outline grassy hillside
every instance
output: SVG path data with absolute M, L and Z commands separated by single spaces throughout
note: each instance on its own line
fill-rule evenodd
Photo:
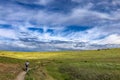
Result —
M 0 57 L 0 80 L 11 80 L 15 78 L 22 69 L 21 70 L 22 66 L 21 63 L 23 60 L 14 59 L 12 58 Z
M 27 75 L 26 78 L 26 80 L 120 80 L 120 49 L 112 49 L 108 50 L 103 50 L 97 51 L 99 50 L 83 51 L 70 51 L 52 52 L 14 52 L 4 51 L 0 51 L 0 66 L 2 65 L 3 67 L 0 67 L 0 76 L 0 80 L 10 80 L 7 78 L 10 78 L 12 80 L 22 69 L 26 60 L 29 60 L 31 64 L 31 69 Z M 7 68 L 5 69 L 7 72 L 2 71 L 5 67 L 3 66 L 7 66 Z M 9 72 L 11 74 L 6 74 Z

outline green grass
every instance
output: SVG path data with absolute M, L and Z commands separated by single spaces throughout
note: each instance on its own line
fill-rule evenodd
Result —
M 120 80 L 120 49 L 111 49 L 107 50 L 103 50 L 97 51 L 98 50 L 80 51 L 70 51 L 52 52 L 16 52 L 4 51 L 0 51 L 0 63 L 7 64 L 5 63 L 13 64 L 17 64 L 21 65 L 18 67 L 20 68 L 24 66 L 24 62 L 27 60 L 31 61 L 30 62 L 30 67 L 32 68 L 29 72 L 26 77 L 26 80 Z M 0 80 L 4 78 L 4 80 L 9 80 L 5 77 L 9 77 L 11 80 L 15 77 L 13 74 L 12 78 L 9 74 L 4 75 L 4 77 L 0 77 Z M 19 69 L 17 70 L 21 71 Z M 52 78 L 49 77 L 51 76 Z

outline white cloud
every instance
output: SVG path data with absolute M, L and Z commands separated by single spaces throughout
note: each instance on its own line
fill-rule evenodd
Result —
M 17 36 L 15 31 L 14 30 L 4 29 L 0 29 L 0 37 L 3 37 L 13 39 L 17 39 Z
M 101 23 L 102 20 L 113 20 L 118 19 L 118 17 L 114 17 L 115 15 L 119 16 L 118 11 L 111 14 L 96 12 L 98 11 L 92 11 L 87 8 L 76 8 L 74 9 L 73 9 L 71 13 L 67 14 L 53 13 L 48 13 L 45 11 L 38 11 L 37 14 L 35 14 L 36 12 L 31 11 L 29 10 L 27 14 L 26 11 L 24 9 L 20 9 L 20 11 L 16 12 L 13 10 L 10 11 L 8 15 L 9 16 L 5 16 L 3 21 L 5 22 L 5 21 L 7 22 L 14 25 L 15 26 L 19 27 L 20 30 L 27 31 L 26 28 L 28 28 L 28 26 L 38 26 L 36 25 L 30 25 L 32 24 L 28 22 L 32 20 L 35 21 L 39 25 L 44 24 L 42 25 L 46 25 L 46 27 L 42 26 L 39 27 L 48 28 L 46 29 L 54 28 L 54 30 L 57 30 L 58 28 L 58 32 L 60 32 L 60 28 L 64 29 L 65 28 L 62 28 L 66 26 L 62 26 L 58 27 L 57 25 L 61 25 L 62 24 L 67 25 L 65 24 L 70 25 L 78 25 L 87 24 L 87 22 L 93 23 L 91 22 L 97 21 Z M 87 33 L 87 34 L 84 32 L 81 33 L 81 32 L 68 34 L 67 36 L 71 35 L 72 38 L 79 37 L 80 37 L 81 40 L 90 41 L 88 40 L 93 39 L 98 36 L 102 35 L 100 31 L 101 27 L 100 29 L 101 26 L 99 26 L 99 28 L 95 30 L 89 30 L 93 33 Z M 45 35 L 40 38 L 53 39 L 55 37 L 57 39 L 58 39 L 57 36 L 64 37 L 66 36 L 59 35 L 51 36 L 49 33 L 45 33 L 40 35 Z M 49 24 L 53 24 L 57 26 L 49 27 Z M 20 23 L 16 21 L 21 21 L 19 20 L 23 20 L 23 23 Z M 105 28 L 107 27 L 107 25 L 102 28 L 106 27 Z M 84 35 L 82 38 L 81 35 Z M 113 16 L 111 19 L 111 15 Z M 14 21 L 12 22 L 10 23 L 10 21 Z M 111 26 L 110 24 L 109 26 Z M 118 24 L 117 26 L 119 26 Z M 6 11 L 5 12 L 6 14 Z M 94 21 L 91 21 L 92 20 Z
M 47 25 L 62 25 L 60 24 L 69 25 L 73 25 L 75 24 L 80 25 L 84 24 L 82 25 L 88 24 L 90 25 L 95 23 L 98 24 L 98 23 L 100 24 L 101 22 L 111 20 L 111 21 L 118 20 L 120 19 L 119 14 L 120 11 L 119 10 L 115 11 L 110 14 L 108 13 L 104 13 L 95 11 L 88 9 L 92 6 L 95 6 L 91 4 L 93 3 L 89 3 L 89 4 L 82 8 L 80 7 L 75 8 L 70 12 L 72 13 L 66 14 L 56 13 L 52 12 L 48 12 L 44 10 L 37 10 L 39 11 L 31 10 L 27 10 L 23 8 L 18 6 L 10 8 L 6 7 L 2 7 L 1 10 L 1 14 L 0 16 L 2 20 L 3 21 L 10 24 L 20 24 L 18 25 L 29 23 L 31 21 L 35 21 L 33 22 L 38 24 L 36 25 L 42 25 L 40 24 Z M 40 1 L 47 2 L 47 1 L 40 0 Z M 86 7 L 87 6 L 89 7 Z M 7 9 L 4 9 L 5 8 Z
M 120 5 L 120 0 L 113 0 L 112 3 L 112 5 Z
M 37 0 L 39 1 L 35 2 L 37 4 L 46 5 L 52 2 L 54 0 Z
M 94 41 L 93 42 L 93 43 L 100 44 L 120 44 L 120 35 L 116 34 L 112 34 L 108 36 L 103 39 L 98 40 Z

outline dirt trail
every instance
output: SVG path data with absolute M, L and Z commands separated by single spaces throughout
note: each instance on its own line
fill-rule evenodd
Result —
M 26 73 L 24 70 L 23 72 L 19 73 L 15 80 L 24 80 Z
M 28 70 L 35 69 L 38 71 L 34 73 L 37 74 L 39 79 L 40 80 L 54 80 L 48 73 L 47 75 L 47 71 L 43 68 L 45 67 L 39 66 L 34 67 L 36 68 L 31 68 Z M 20 72 L 17 76 L 15 80 L 26 80 L 24 79 L 25 77 L 27 72 L 25 71 L 21 71 L 23 72 Z

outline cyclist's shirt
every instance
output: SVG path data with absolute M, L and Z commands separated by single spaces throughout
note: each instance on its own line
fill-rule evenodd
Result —
M 29 62 L 27 62 L 25 64 L 27 68 L 29 66 Z

